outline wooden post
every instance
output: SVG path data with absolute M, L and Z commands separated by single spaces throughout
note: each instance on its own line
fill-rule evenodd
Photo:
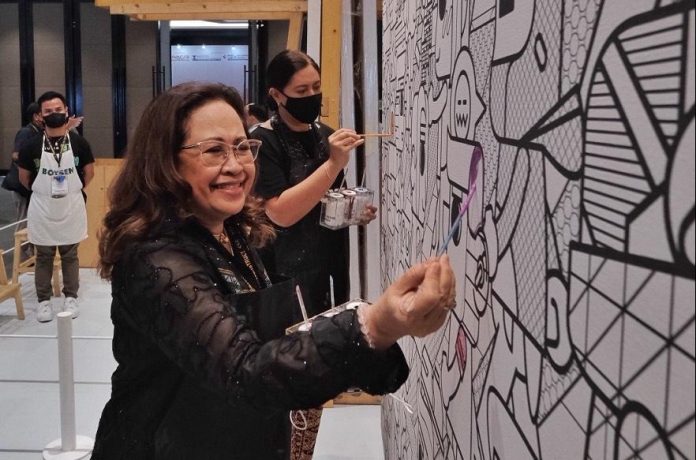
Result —
M 323 103 L 321 117 L 322 122 L 334 128 L 339 128 L 339 116 L 341 57 L 341 0 L 322 1 L 322 9 L 321 68 Z
M 300 50 L 303 27 L 303 13 L 294 13 L 290 15 L 288 33 L 287 49 Z
M 88 238 L 80 243 L 78 250 L 78 256 L 81 267 L 96 267 L 98 260 L 98 233 L 101 227 L 103 218 L 108 210 L 108 190 L 111 183 L 123 165 L 124 159 L 119 159 L 97 158 L 94 165 L 95 174 L 93 179 L 85 190 L 88 197 L 86 204 L 87 209 L 88 229 Z

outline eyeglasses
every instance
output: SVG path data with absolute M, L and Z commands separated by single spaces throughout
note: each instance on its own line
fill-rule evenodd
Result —
M 236 145 L 231 145 L 220 141 L 210 140 L 203 141 L 181 147 L 182 150 L 196 148 L 198 148 L 200 153 L 203 164 L 207 166 L 219 166 L 225 163 L 231 152 L 234 152 L 234 156 L 237 161 L 242 164 L 248 164 L 254 162 L 258 155 L 259 149 L 263 141 L 252 139 L 246 139 L 241 141 Z

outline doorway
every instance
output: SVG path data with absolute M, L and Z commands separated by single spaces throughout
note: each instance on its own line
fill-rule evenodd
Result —
M 246 102 L 250 99 L 249 95 L 253 94 L 256 86 L 255 64 L 256 60 L 255 54 L 257 50 L 255 29 L 257 21 L 169 21 L 170 34 L 169 49 L 171 86 L 188 81 L 196 81 L 219 82 L 235 88 L 243 97 Z

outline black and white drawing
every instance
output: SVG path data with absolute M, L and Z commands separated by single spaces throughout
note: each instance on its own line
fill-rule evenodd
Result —
M 476 145 L 484 151 L 470 208 L 448 249 L 458 281 L 457 306 L 441 331 L 428 338 L 402 341 L 413 374 L 398 395 L 415 408 L 413 415 L 392 398 L 384 401 L 383 432 L 388 459 L 472 459 L 639 458 L 694 459 L 696 424 L 694 391 L 696 310 L 695 117 L 695 1 L 620 0 L 385 0 L 383 10 L 383 106 L 394 110 L 395 136 L 384 141 L 382 152 L 382 283 L 386 285 L 410 265 L 436 255 L 470 189 L 469 164 Z

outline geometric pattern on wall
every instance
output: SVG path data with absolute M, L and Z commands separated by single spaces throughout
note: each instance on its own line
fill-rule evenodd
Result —
M 457 281 L 457 306 L 441 330 L 426 338 L 401 340 L 412 374 L 397 395 L 415 409 L 412 414 L 394 398 L 384 399 L 383 434 L 387 459 L 695 458 L 696 426 L 694 380 L 696 369 L 694 167 L 695 1 L 612 0 L 385 0 L 383 7 L 383 106 L 395 120 L 395 135 L 382 143 L 382 282 L 385 287 L 410 265 L 435 255 L 469 191 L 469 164 L 476 145 L 484 152 L 469 210 L 448 248 Z
M 570 297 L 570 325 L 578 361 L 593 389 L 593 393 L 601 397 L 606 407 L 605 416 L 586 427 L 591 434 L 604 423 L 632 422 L 629 426 L 623 427 L 619 438 L 621 447 L 640 457 L 643 450 L 655 443 L 662 445 L 670 442 L 668 433 L 675 433 L 693 423 L 693 408 L 687 404 L 665 405 L 672 397 L 677 401 L 688 401 L 693 390 L 693 377 L 684 372 L 694 363 L 694 344 L 687 341 L 693 338 L 693 318 L 684 317 L 684 303 L 689 302 L 688 290 L 694 287 L 689 280 L 672 273 L 665 273 L 651 267 L 641 267 L 638 260 L 631 263 L 611 258 L 601 249 L 579 245 L 572 250 Z M 685 456 L 689 451 L 675 438 L 675 451 Z M 651 423 L 651 430 L 640 430 L 641 423 Z M 664 309 L 655 307 L 664 303 Z

